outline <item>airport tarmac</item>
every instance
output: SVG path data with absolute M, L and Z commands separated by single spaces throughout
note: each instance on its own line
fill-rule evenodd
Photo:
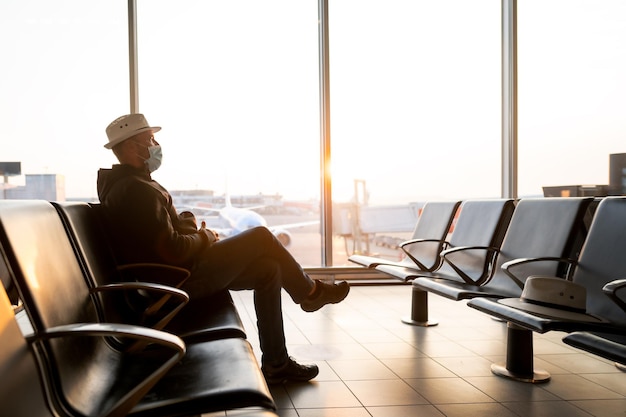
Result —
M 321 236 L 318 225 L 310 225 L 300 228 L 288 229 L 292 236 L 292 241 L 288 249 L 303 267 L 321 267 Z M 333 266 L 357 266 L 348 261 L 348 257 L 355 252 L 367 253 L 367 243 L 364 239 L 356 243 L 352 237 L 333 236 L 332 242 L 333 246 Z M 402 250 L 376 244 L 381 241 L 402 241 L 410 238 L 410 232 L 385 235 L 394 239 L 381 239 L 381 236 L 371 236 L 369 244 L 370 255 L 392 260 L 401 260 Z M 319 219 L 316 215 L 299 216 L 287 215 L 264 215 L 270 227 L 277 225 L 309 221 Z

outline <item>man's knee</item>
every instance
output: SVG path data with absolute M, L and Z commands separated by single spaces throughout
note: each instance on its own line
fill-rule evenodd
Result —
M 275 241 L 275 237 L 273 233 L 266 227 L 262 226 L 258 226 L 247 230 L 247 232 L 256 239 L 266 244 L 269 244 Z

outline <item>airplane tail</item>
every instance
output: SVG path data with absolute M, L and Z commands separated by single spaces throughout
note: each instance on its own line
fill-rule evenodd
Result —
M 224 197 L 224 206 L 227 207 L 232 207 L 232 205 L 230 195 L 228 191 L 226 191 Z

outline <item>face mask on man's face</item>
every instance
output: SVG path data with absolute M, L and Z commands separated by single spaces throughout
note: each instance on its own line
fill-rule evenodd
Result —
M 160 145 L 155 145 L 148 147 L 149 157 L 145 161 L 145 163 L 149 172 L 151 173 L 157 170 L 161 166 L 162 160 L 162 150 Z

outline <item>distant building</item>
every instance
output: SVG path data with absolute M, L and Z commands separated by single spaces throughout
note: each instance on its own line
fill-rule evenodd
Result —
M 4 189 L 2 195 L 2 199 L 41 199 L 51 201 L 66 201 L 65 186 L 65 179 L 63 175 L 55 174 L 25 174 L 25 186 L 18 186 Z

